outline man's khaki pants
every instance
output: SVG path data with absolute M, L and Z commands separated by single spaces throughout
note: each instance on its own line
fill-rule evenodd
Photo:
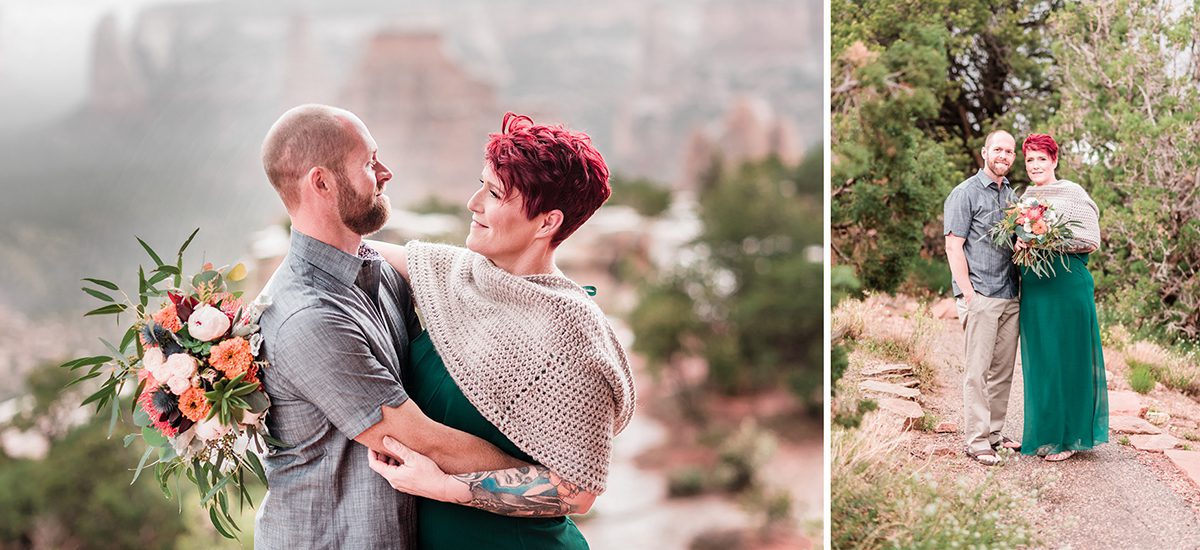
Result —
M 964 407 L 963 430 L 967 448 L 972 451 L 981 451 L 1000 441 L 1000 433 L 1005 423 L 1019 334 L 1019 299 L 990 298 L 976 294 L 968 305 L 960 298 L 956 303 L 960 320 L 965 331 L 965 368 L 963 390 Z

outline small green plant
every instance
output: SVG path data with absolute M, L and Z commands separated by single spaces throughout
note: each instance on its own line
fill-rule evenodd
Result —
M 1133 390 L 1141 394 L 1147 394 L 1154 388 L 1157 381 L 1154 369 L 1150 366 L 1146 364 L 1134 361 L 1130 361 L 1128 379 L 1130 385 Z
M 933 432 L 935 429 L 938 422 L 938 417 L 929 413 L 925 413 L 922 417 L 918 418 L 914 423 L 914 428 L 920 431 L 927 432 Z
M 847 410 L 841 407 L 834 411 L 834 423 L 845 428 L 854 428 L 860 425 L 864 416 L 868 413 L 877 409 L 879 405 L 874 399 L 860 399 L 852 410 Z
M 1118 443 L 1121 445 L 1127 446 L 1131 445 L 1131 441 L 1127 435 L 1123 435 L 1118 439 Z

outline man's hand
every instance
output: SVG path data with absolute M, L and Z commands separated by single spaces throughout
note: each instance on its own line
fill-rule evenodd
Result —
M 385 436 L 389 436 L 434 461 L 442 471 L 454 474 L 527 466 L 527 464 L 505 454 L 493 445 L 471 434 L 443 425 L 428 418 L 411 399 L 394 408 L 382 406 L 382 420 L 355 437 L 355 441 L 379 452 L 387 452 L 383 442 Z
M 945 237 L 945 249 L 953 280 L 957 285 L 962 294 L 964 302 L 968 304 L 975 294 L 969 275 L 969 270 L 964 249 L 966 238 L 947 233 Z

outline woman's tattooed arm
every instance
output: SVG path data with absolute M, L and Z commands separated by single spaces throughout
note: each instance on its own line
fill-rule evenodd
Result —
M 501 515 L 528 517 L 552 517 L 587 512 L 595 496 L 564 480 L 543 466 L 533 465 L 505 470 L 456 475 L 452 476 L 454 480 L 466 484 L 471 499 L 463 504 Z

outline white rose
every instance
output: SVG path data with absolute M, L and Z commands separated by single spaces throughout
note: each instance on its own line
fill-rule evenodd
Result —
M 171 392 L 177 395 L 181 395 L 186 390 L 191 387 L 191 378 L 196 372 L 199 363 L 192 356 L 182 353 L 177 353 L 171 355 L 167 360 L 165 366 L 161 369 L 166 377 L 158 378 L 167 384 Z
M 202 440 L 207 441 L 218 439 L 223 436 L 229 431 L 228 427 L 221 424 L 217 416 L 213 416 L 196 424 L 195 429 L 196 436 Z
M 194 338 L 201 341 L 208 342 L 223 336 L 230 328 L 230 319 L 218 309 L 208 305 L 203 305 L 193 311 L 188 321 L 188 333 Z
M 160 348 L 155 347 L 146 349 L 142 359 L 144 368 L 152 375 L 156 382 L 160 382 L 166 378 L 165 373 L 165 359 Z

